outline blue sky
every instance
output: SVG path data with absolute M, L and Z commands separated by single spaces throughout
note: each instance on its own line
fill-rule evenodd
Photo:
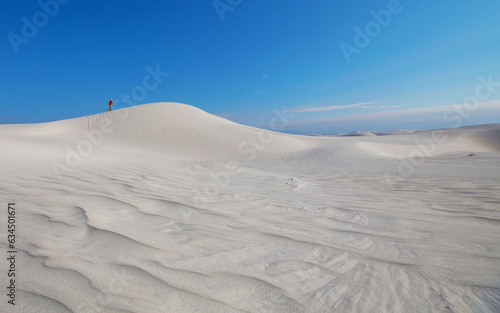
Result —
M 0 123 L 26 123 L 51 121 L 105 112 L 110 97 L 118 101 L 117 108 L 126 106 L 121 95 L 132 95 L 130 104 L 169 101 L 186 103 L 242 124 L 266 128 L 277 112 L 286 109 L 289 118 L 280 130 L 293 133 L 330 133 L 373 130 L 426 129 L 498 122 L 500 115 L 500 71 L 500 2 L 496 0 L 474 1 L 420 1 L 416 0 L 326 1 L 203 0 L 97 1 L 57 0 L 26 1 L 6 0 L 0 4 L 0 28 L 3 34 L 0 44 L 0 85 L 2 89 Z M 475 95 L 477 88 L 482 88 L 481 101 L 466 113 L 460 105 Z M 163 73 L 159 80 L 146 79 L 147 91 L 143 80 L 155 69 Z M 343 43 L 358 51 L 347 56 L 340 47 Z M 355 41 L 357 33 L 358 28 L 370 42 Z M 442 118 L 447 109 L 460 118 Z M 489 87 L 479 87 L 484 80 L 492 82 Z

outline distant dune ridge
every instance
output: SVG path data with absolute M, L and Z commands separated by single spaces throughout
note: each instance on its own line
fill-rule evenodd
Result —
M 0 125 L 0 197 L 3 203 L 17 203 L 17 269 L 20 277 L 16 284 L 16 309 L 20 312 L 429 312 L 500 312 L 500 124 L 478 125 L 445 130 L 350 133 L 344 136 L 311 136 L 286 134 L 244 126 L 180 103 L 152 103 L 79 118 L 39 124 Z M 3 226 L 0 247 L 7 252 L 7 235 Z M 13 309 L 6 301 L 0 301 L 1 313 Z M 0 210 L 0 220 L 7 220 L 6 210 Z M 5 257 L 0 266 L 9 268 Z
M 299 152 L 317 147 L 320 142 L 304 136 L 291 135 L 264 130 L 238 124 L 214 115 L 209 114 L 195 107 L 178 103 L 152 103 L 89 116 L 47 123 L 18 125 L 0 125 L 0 134 L 9 138 L 17 138 L 38 143 L 53 144 L 58 147 L 63 143 L 67 143 L 78 139 L 99 142 L 98 146 L 105 148 L 145 149 L 149 152 L 161 153 L 165 156 L 198 160 L 203 159 L 236 159 L 250 155 L 251 146 L 262 156 L 268 156 Z M 393 157 L 409 157 L 410 152 L 417 144 L 431 141 L 438 146 L 429 156 L 452 152 L 500 152 L 500 124 L 471 126 L 446 130 L 437 140 L 433 140 L 433 131 L 393 132 L 399 136 L 379 138 L 393 133 L 385 132 L 358 132 L 344 135 L 364 137 L 358 141 L 352 140 L 352 146 L 356 146 L 376 154 Z M 103 137 L 102 141 L 95 131 L 99 131 Z M 248 138 L 256 138 L 254 143 Z
M 366 141 L 358 144 L 361 147 L 372 152 L 383 156 L 408 158 L 412 156 L 412 152 L 417 148 L 423 156 L 428 157 L 443 154 L 465 152 L 475 152 L 496 153 L 500 152 L 500 124 L 490 124 L 485 125 L 470 126 L 453 129 L 414 132 L 407 135 L 402 135 L 394 136 L 380 140 Z M 423 149 L 418 149 L 420 145 Z

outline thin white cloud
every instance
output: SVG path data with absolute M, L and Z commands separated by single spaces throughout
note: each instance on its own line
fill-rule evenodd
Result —
M 376 121 L 399 120 L 404 119 L 421 120 L 425 117 L 436 119 L 443 119 L 444 113 L 448 112 L 447 116 L 459 118 L 462 114 L 466 114 L 470 115 L 475 112 L 493 111 L 500 110 L 500 100 L 496 100 L 494 101 L 480 102 L 478 108 L 467 111 L 465 105 L 449 105 L 428 107 L 393 111 L 388 111 L 341 116 L 330 118 L 295 121 L 289 126 L 295 126 L 316 125 L 320 123 L 345 122 Z M 465 119 L 468 117 L 462 117 Z
M 393 105 L 391 106 L 381 106 L 377 107 L 380 109 L 393 108 L 403 107 L 401 106 L 403 105 Z
M 325 111 L 338 110 L 343 109 L 354 108 L 370 104 L 381 103 L 385 101 L 376 101 L 374 102 L 368 102 L 360 103 L 345 105 L 321 106 L 323 107 L 300 107 L 290 110 L 290 112 L 302 113 L 305 112 L 314 112 Z

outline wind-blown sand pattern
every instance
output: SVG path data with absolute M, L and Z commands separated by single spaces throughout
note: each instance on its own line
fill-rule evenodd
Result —
M 402 162 L 420 148 L 415 142 L 429 142 L 433 132 L 402 132 L 395 134 L 362 134 L 358 136 L 297 136 L 270 132 L 236 124 L 186 105 L 171 103 L 156 103 L 80 118 L 44 124 L 0 126 L 1 164 L 0 203 L 15 202 L 17 211 L 17 296 L 15 310 L 4 295 L 0 306 L 2 312 L 414 312 L 500 312 L 500 124 L 486 125 L 443 130 L 446 140 L 434 143 L 429 151 L 408 177 L 397 172 Z M 102 143 L 92 144 L 91 151 L 74 167 L 67 165 L 68 147 L 75 149 L 86 138 L 84 132 L 99 130 L 104 120 L 114 129 L 102 135 Z M 0 248 L 7 252 L 6 208 L 0 212 Z M 254 155 L 239 146 L 250 137 L 261 139 Z M 1 269 L 9 268 L 6 259 L 2 256 Z M 66 170 L 55 169 L 54 164 L 66 166 Z

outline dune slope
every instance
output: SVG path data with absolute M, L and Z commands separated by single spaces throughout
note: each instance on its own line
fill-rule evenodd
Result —
M 126 153 L 130 151 L 161 154 L 165 157 L 184 159 L 234 159 L 251 155 L 248 151 L 253 144 L 259 149 L 272 139 L 272 145 L 268 145 L 262 150 L 261 156 L 297 152 L 311 147 L 312 143 L 296 137 L 240 125 L 219 117 L 207 113 L 192 106 L 176 103 L 153 103 L 95 115 L 49 123 L 25 125 L 4 125 L 0 127 L 0 136 L 13 137 L 42 144 L 52 144 L 58 148 L 63 143 L 73 144 L 75 149 L 79 141 L 89 140 L 97 150 L 101 149 L 105 151 Z

